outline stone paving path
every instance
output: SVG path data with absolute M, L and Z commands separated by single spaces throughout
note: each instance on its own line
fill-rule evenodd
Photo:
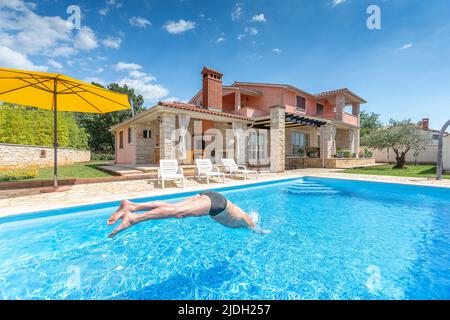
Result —
M 173 184 L 168 184 L 165 190 L 159 188 L 154 180 L 142 180 L 76 185 L 66 192 L 41 194 L 39 189 L 7 190 L 0 191 L 0 217 L 9 215 L 89 204 L 136 198 L 155 196 L 164 194 L 184 192 L 203 190 L 209 188 L 219 188 L 225 186 L 233 186 L 293 177 L 310 176 L 373 181 L 431 186 L 450 187 L 450 180 L 439 181 L 420 178 L 392 177 L 371 175 L 353 174 L 341 173 L 339 169 L 304 169 L 298 170 L 288 171 L 282 174 L 262 173 L 258 180 L 250 179 L 246 181 L 227 178 L 225 185 L 221 183 L 212 183 L 208 185 L 205 183 L 201 183 L 191 178 L 187 179 L 185 189 L 178 188 Z

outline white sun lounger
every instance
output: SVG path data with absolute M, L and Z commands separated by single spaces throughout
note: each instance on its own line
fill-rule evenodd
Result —
M 197 175 L 198 178 L 205 177 L 208 184 L 209 184 L 209 181 L 210 177 L 215 177 L 222 178 L 223 183 L 225 183 L 225 174 L 219 171 L 218 168 L 214 168 L 210 159 L 196 159 Z
M 256 179 L 258 179 L 258 175 L 257 171 L 251 170 L 247 170 L 246 166 L 242 165 L 237 165 L 234 159 L 221 159 L 222 163 L 224 167 L 224 172 L 229 174 L 233 176 L 238 176 L 236 175 L 242 174 L 245 180 L 247 179 L 249 174 L 255 174 Z
M 182 168 L 179 167 L 178 164 L 177 160 L 160 160 L 160 167 L 158 171 L 158 182 L 164 190 L 165 186 L 165 181 L 173 181 L 180 180 L 182 184 L 183 189 L 184 187 L 184 176 Z

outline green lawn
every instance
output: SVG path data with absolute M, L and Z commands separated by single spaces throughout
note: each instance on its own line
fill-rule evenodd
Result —
M 92 161 L 85 163 L 79 163 L 71 165 L 61 166 L 58 167 L 58 179 L 62 180 L 62 179 L 85 178 L 90 178 L 107 177 L 111 175 L 98 169 L 98 166 L 110 163 L 106 161 Z M 35 178 L 29 179 L 25 179 L 13 180 L 16 181 L 21 181 L 44 180 L 53 180 L 53 167 L 47 167 L 38 169 L 38 174 Z M 0 176 L 0 182 L 2 181 Z
M 403 169 L 393 169 L 393 165 L 381 165 L 379 166 L 367 167 L 361 168 L 349 169 L 342 172 L 346 173 L 359 174 L 382 175 L 391 176 L 416 177 L 422 178 L 435 177 L 436 175 L 436 167 L 433 165 L 408 165 Z M 444 179 L 450 179 L 450 175 L 448 174 L 444 175 Z

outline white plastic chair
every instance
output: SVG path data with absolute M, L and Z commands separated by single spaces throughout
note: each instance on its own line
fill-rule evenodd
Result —
M 257 171 L 251 170 L 247 170 L 246 166 L 242 165 L 237 165 L 234 159 L 221 159 L 222 163 L 224 167 L 225 173 L 228 173 L 233 176 L 237 176 L 238 174 L 242 174 L 245 180 L 247 179 L 249 174 L 255 174 L 256 179 L 258 179 L 258 175 Z
M 181 180 L 182 186 L 183 189 L 184 187 L 184 174 L 182 168 L 179 167 L 178 164 L 177 160 L 160 160 L 160 167 L 158 171 L 158 184 L 159 182 L 164 190 L 165 186 L 165 182 L 166 180 L 168 181 Z
M 217 167 L 215 168 L 214 169 L 210 159 L 196 159 L 195 162 L 196 162 L 197 176 L 199 179 L 203 176 L 205 177 L 208 184 L 209 184 L 209 178 L 211 177 L 215 177 L 222 178 L 223 183 L 225 183 L 225 174 L 219 171 Z

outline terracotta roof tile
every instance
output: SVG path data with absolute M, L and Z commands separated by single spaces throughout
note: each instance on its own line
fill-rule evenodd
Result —
M 237 119 L 251 121 L 253 119 L 243 116 L 229 113 L 211 110 L 200 107 L 192 104 L 176 102 L 160 102 L 157 104 L 165 107 L 174 108 L 178 109 L 208 114 L 227 117 Z

